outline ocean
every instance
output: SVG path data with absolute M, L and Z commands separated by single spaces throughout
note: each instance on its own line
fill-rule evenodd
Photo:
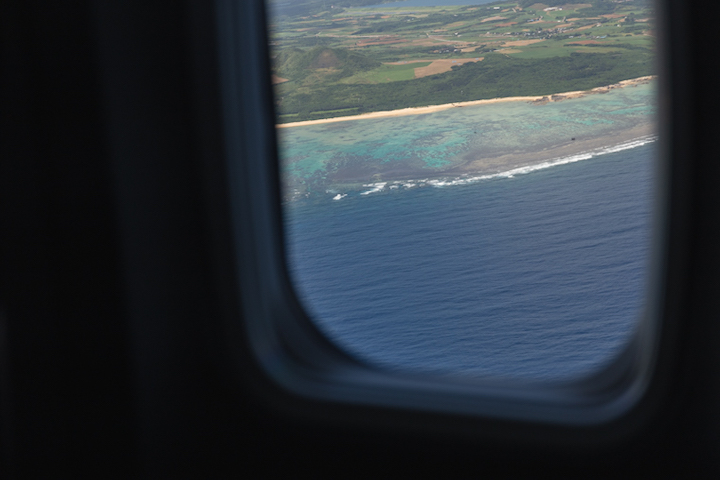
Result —
M 335 177 L 324 175 L 326 189 L 309 189 L 284 201 L 286 240 L 291 277 L 301 300 L 321 331 L 358 360 L 383 369 L 432 374 L 543 380 L 566 380 L 585 376 L 610 362 L 630 339 L 643 308 L 651 233 L 651 212 L 656 141 L 652 134 L 618 143 L 609 135 L 605 147 L 475 175 L 439 174 L 432 165 L 453 168 L 458 158 L 482 157 L 483 145 L 494 152 L 515 138 L 515 146 L 526 143 L 527 120 L 538 114 L 533 105 L 504 105 L 433 115 L 336 123 L 326 128 L 298 127 L 281 135 L 286 185 L 304 185 L 314 171 L 299 175 L 292 162 L 309 143 L 322 142 L 322 131 L 334 133 L 328 148 L 336 148 L 337 132 L 374 128 L 393 138 L 382 144 L 373 137 L 370 142 L 385 156 L 399 163 L 412 149 L 402 140 L 418 142 L 416 135 L 428 123 L 435 132 L 439 125 L 475 118 L 479 120 L 462 132 L 488 131 L 499 122 L 505 126 L 503 137 L 458 144 L 455 132 L 428 140 L 433 153 L 423 171 L 430 173 L 427 178 L 408 179 L 409 170 L 400 168 L 397 181 L 387 171 L 382 181 L 333 183 Z M 651 120 L 654 110 L 652 86 L 614 93 L 622 102 L 608 94 L 558 103 L 548 111 L 548 127 L 566 111 L 569 124 L 605 128 L 609 122 L 627 128 L 629 118 Z M 330 171 L 331 160 L 344 157 L 327 156 L 324 172 Z M 592 114 L 583 122 L 578 105 Z M 402 123 L 412 121 L 414 126 L 403 131 Z M 514 118 L 518 128 L 507 131 Z

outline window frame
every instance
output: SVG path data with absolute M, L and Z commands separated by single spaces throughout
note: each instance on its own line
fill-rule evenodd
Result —
M 683 76 L 677 49 L 667 39 L 683 29 L 667 20 L 668 12 L 682 7 L 670 2 L 657 1 L 658 25 L 663 25 L 658 39 L 659 61 L 659 117 L 660 131 L 656 205 L 647 302 L 635 336 L 623 353 L 604 370 L 583 380 L 553 384 L 537 382 L 461 381 L 380 371 L 355 361 L 325 338 L 304 312 L 289 279 L 284 246 L 278 161 L 263 2 L 218 0 L 216 14 L 226 162 L 233 227 L 240 296 L 237 313 L 246 321 L 227 326 L 230 346 L 243 339 L 249 344 L 255 363 L 253 375 L 261 381 L 260 394 L 280 408 L 302 416 L 325 417 L 337 421 L 354 423 L 350 416 L 362 411 L 371 425 L 406 423 L 415 411 L 424 414 L 425 429 L 439 422 L 454 431 L 465 430 L 475 435 L 511 435 L 515 428 L 522 428 L 526 438 L 544 442 L 552 439 L 568 446 L 579 441 L 592 444 L 605 443 L 643 425 L 651 406 L 657 404 L 672 357 L 676 318 L 671 315 L 673 303 L 678 301 L 677 280 L 684 278 L 684 258 L 670 255 L 671 248 L 684 248 L 686 240 L 673 233 L 683 209 L 686 193 L 684 167 L 674 160 L 683 141 L 682 118 L 687 112 L 677 107 L 689 79 Z

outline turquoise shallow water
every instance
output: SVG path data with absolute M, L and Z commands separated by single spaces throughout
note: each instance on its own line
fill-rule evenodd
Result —
M 652 83 L 612 90 L 608 93 L 588 95 L 582 98 L 539 104 L 520 101 L 454 108 L 434 113 L 399 117 L 347 121 L 320 125 L 278 129 L 287 197 L 291 198 L 309 194 L 319 194 L 365 183 L 440 177 L 444 175 L 458 174 L 458 170 L 479 159 L 508 154 L 526 154 L 566 144 L 574 137 L 579 141 L 606 137 L 610 146 L 616 134 L 651 121 L 655 112 L 656 85 Z

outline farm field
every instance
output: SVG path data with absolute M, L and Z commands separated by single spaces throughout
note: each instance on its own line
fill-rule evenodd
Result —
M 344 0 L 334 3 L 312 0 L 286 3 L 272 0 L 270 4 L 270 45 L 279 123 L 455 102 L 471 101 L 502 96 L 545 95 L 564 91 L 585 90 L 633 78 L 654 74 L 654 14 L 648 0 L 592 0 L 575 4 L 552 0 L 541 3 L 528 0 L 464 6 L 424 7 L 403 7 L 363 6 L 376 0 Z

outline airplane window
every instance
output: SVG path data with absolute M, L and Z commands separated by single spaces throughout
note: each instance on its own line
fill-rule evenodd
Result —
M 564 0 L 412 0 L 383 3 L 379 0 L 268 0 L 270 47 L 280 158 L 286 251 L 291 278 L 303 306 L 320 331 L 351 356 L 380 370 L 462 377 L 564 382 L 600 372 L 632 342 L 645 308 L 650 263 L 657 150 L 655 16 L 650 0 L 568 2 Z

